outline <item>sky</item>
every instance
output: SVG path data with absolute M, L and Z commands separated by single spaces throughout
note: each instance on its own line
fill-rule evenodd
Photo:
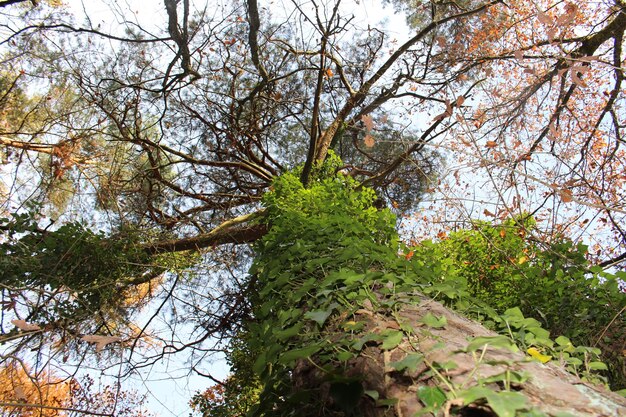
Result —
M 125 380 L 122 389 L 134 389 L 141 393 L 147 392 L 148 407 L 157 416 L 172 416 L 187 415 L 190 411 L 187 404 L 194 392 L 205 389 L 212 383 L 202 376 L 194 375 L 182 354 L 159 362 L 143 373 Z M 150 31 L 161 34 L 166 26 L 166 16 L 162 0 L 144 0 L 110 1 L 115 7 L 115 13 L 111 12 L 110 6 L 100 0 L 64 0 L 78 17 L 77 22 L 83 20 L 80 16 L 89 18 L 94 26 L 99 26 L 101 31 L 106 32 L 116 31 L 120 24 L 119 15 L 135 23 Z M 389 9 L 381 8 L 381 1 L 372 0 L 342 1 L 344 10 L 356 14 L 355 23 L 365 27 L 369 24 L 380 27 L 377 23 L 382 19 L 388 20 L 387 32 L 398 38 L 399 43 L 406 38 L 409 32 L 402 16 L 394 16 Z M 268 7 L 278 21 L 292 9 L 291 2 L 287 0 L 277 0 L 269 1 L 259 0 L 259 7 Z M 221 378 L 227 376 L 228 370 L 224 361 L 217 360 L 216 362 L 203 364 L 205 369 L 209 370 L 214 377 Z M 209 10 L 217 8 L 229 1 L 208 2 Z M 306 11 L 311 8 L 311 3 L 303 3 L 303 7 Z M 115 375 L 116 369 L 109 369 L 107 375 Z M 473 200 L 483 204 L 478 194 Z M 196 7 L 206 3 L 196 0 Z M 468 175 L 475 175 L 470 166 Z
M 122 388 L 135 390 L 140 394 L 147 393 L 147 409 L 157 416 L 162 417 L 190 415 L 188 403 L 194 393 L 205 389 L 212 384 L 208 379 L 193 373 L 181 354 L 159 362 L 137 375 L 132 376 L 122 382 Z M 102 32 L 114 32 L 120 28 L 120 15 L 148 30 L 157 33 L 165 29 L 167 20 L 162 0 L 130 0 L 113 2 L 115 7 L 114 14 L 107 2 L 96 0 L 64 0 L 81 23 L 86 15 L 94 27 L 99 27 Z M 390 7 L 383 8 L 380 1 L 372 0 L 342 1 L 343 12 L 355 14 L 354 23 L 364 27 L 368 25 L 383 27 L 378 23 L 386 20 L 385 29 L 400 42 L 408 36 L 409 31 L 402 16 L 394 15 Z M 293 9 L 292 2 L 286 0 L 260 1 L 259 8 L 267 7 L 278 22 Z M 204 366 L 215 378 L 225 378 L 228 373 L 227 363 L 219 359 L 212 363 Z M 231 2 L 207 0 L 208 9 L 220 7 Z M 101 382 L 105 383 L 116 375 L 116 368 L 108 369 Z M 206 2 L 198 0 L 192 1 L 197 9 Z M 312 8 L 310 3 L 303 2 L 303 9 Z M 95 369 L 91 374 L 98 374 Z

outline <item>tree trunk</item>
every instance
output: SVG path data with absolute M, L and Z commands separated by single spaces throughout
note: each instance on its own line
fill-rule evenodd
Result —
M 394 317 L 365 308 L 357 311 L 354 320 L 367 322 L 364 332 L 384 333 L 390 330 L 405 329 L 405 337 L 395 348 L 386 351 L 379 343 L 369 343 L 357 358 L 350 360 L 341 372 L 348 380 L 359 381 L 362 387 L 361 394 L 353 410 L 342 415 L 395 416 L 433 415 L 456 416 L 515 416 L 515 406 L 506 400 L 508 394 L 517 392 L 526 397 L 526 404 L 518 410 L 532 410 L 537 414 L 525 414 L 531 416 L 540 416 L 617 417 L 626 416 L 626 399 L 601 387 L 587 383 L 557 365 L 541 363 L 520 352 L 513 352 L 506 348 L 495 348 L 488 345 L 466 353 L 470 341 L 480 337 L 503 338 L 478 323 L 456 314 L 439 303 L 422 296 L 411 296 L 412 300 L 401 307 Z M 338 391 L 328 380 L 328 371 L 322 371 L 310 361 L 303 360 L 298 363 L 291 377 L 296 390 L 318 390 L 323 409 L 337 409 L 342 407 L 333 391 Z M 496 398 L 505 390 L 506 378 L 498 376 L 525 373 L 529 379 L 518 384 L 512 378 L 508 387 L 510 391 L 491 404 L 487 398 L 477 398 L 472 402 L 467 390 L 471 387 L 480 385 L 494 392 Z M 429 402 L 427 394 L 438 386 L 449 394 L 452 390 L 459 396 L 455 399 L 448 399 L 438 411 L 428 412 L 425 405 Z M 398 362 L 416 353 L 424 354 L 424 359 L 416 366 L 399 370 Z M 445 317 L 445 326 L 427 326 L 425 317 Z M 378 401 L 374 401 L 372 394 L 378 392 Z M 457 367 L 449 366 L 452 361 Z M 414 330 L 406 332 L 407 327 Z

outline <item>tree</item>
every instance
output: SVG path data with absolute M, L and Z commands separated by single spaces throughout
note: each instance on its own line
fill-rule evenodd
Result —
M 94 348 L 102 356 L 120 345 L 130 345 L 129 372 L 150 364 L 167 354 L 192 349 L 191 368 L 203 374 L 202 361 L 227 340 L 244 340 L 244 351 L 266 356 L 250 365 L 262 381 L 260 412 L 275 406 L 288 413 L 288 379 L 307 393 L 306 375 L 320 387 L 307 411 L 330 409 L 346 414 L 358 402 L 366 413 L 392 412 L 374 405 L 391 405 L 392 391 L 367 388 L 369 400 L 363 400 L 356 375 L 334 375 L 341 366 L 365 366 L 364 357 L 383 357 L 416 342 L 408 326 L 368 337 L 369 329 L 395 310 L 378 304 L 391 298 L 381 277 L 402 287 L 396 297 L 421 299 L 406 287 L 418 283 L 426 293 L 438 288 L 462 311 L 480 306 L 454 287 L 455 274 L 429 275 L 405 270 L 426 261 L 421 257 L 408 266 L 397 259 L 396 223 L 385 205 L 410 218 L 424 193 L 462 191 L 464 171 L 444 168 L 452 152 L 459 152 L 470 166 L 487 167 L 486 181 L 493 185 L 495 205 L 484 208 L 483 215 L 505 219 L 532 213 L 539 223 L 527 236 L 552 249 L 577 227 L 602 226 L 609 234 L 601 241 L 610 257 L 596 261 L 602 266 L 623 265 L 621 150 L 621 47 L 624 13 L 620 0 L 600 7 L 518 2 L 513 7 L 500 1 L 416 2 L 412 33 L 405 42 L 394 41 L 384 30 L 360 24 L 341 2 L 294 4 L 283 22 L 252 0 L 219 9 L 192 10 L 190 0 L 165 0 L 162 25 L 154 27 L 120 10 L 120 26 L 104 31 L 90 15 L 78 23 L 63 9 L 41 5 L 32 9 L 5 7 L 4 59 L 16 69 L 1 101 L 3 114 L 12 114 L 0 139 L 11 156 L 7 171 L 6 211 L 4 253 L 11 285 L 2 288 L 6 303 L 3 326 L 14 320 L 9 349 L 14 356 L 44 339 L 58 341 L 50 358 L 64 360 L 70 351 L 77 359 Z M 531 408 L 519 395 L 474 390 L 461 395 L 439 366 L 419 350 L 395 371 L 404 372 L 421 360 L 447 389 L 428 383 L 419 400 L 432 411 L 446 398 L 449 406 L 489 405 L 499 415 Z M 581 361 L 587 373 L 600 367 L 594 348 L 577 347 L 566 339 L 549 340 L 533 320 L 509 306 L 488 315 L 493 327 L 514 322 L 537 343 L 526 348 L 556 350 L 559 360 Z M 314 290 L 326 279 L 331 287 L 346 281 L 360 295 L 370 291 L 369 303 L 381 308 L 372 314 L 349 310 L 345 303 L 309 306 L 296 314 L 287 301 L 292 295 Z M 152 316 L 138 327 L 120 294 L 154 281 L 159 275 Z M 154 351 L 137 360 L 137 341 L 162 317 L 172 332 L 145 344 Z M 366 338 L 355 356 L 333 336 L 344 331 Z M 615 75 L 607 98 L 584 89 L 587 84 L 606 85 L 602 70 Z M 423 218 L 437 224 L 449 210 L 469 208 L 448 199 L 448 205 Z M 416 313 L 395 321 L 417 319 L 436 330 L 445 320 Z M 490 335 L 490 342 L 463 347 L 470 355 L 492 342 L 513 350 L 511 343 Z M 321 360 L 321 368 L 340 380 L 326 381 L 303 359 Z M 285 252 L 294 255 L 271 273 L 261 270 Z M 301 288 L 271 286 L 294 277 Z M 245 272 L 251 264 L 249 243 L 256 242 L 252 276 Z M 496 405 L 505 398 L 520 406 L 504 410 Z M 287 217 L 303 229 L 280 228 Z M 299 339 L 304 328 L 320 339 Z M 272 293 L 274 305 L 255 295 Z M 43 215 L 53 216 L 59 226 L 46 224 Z M 302 314 L 307 321 L 283 327 Z M 26 214 L 24 203 L 35 200 L 37 204 Z M 326 248 L 338 251 L 339 255 L 322 255 Z M 26 177 L 38 186 L 20 186 Z M 509 376 L 496 382 L 510 388 Z M 188 338 L 179 335 L 184 321 Z M 72 261 L 50 264 L 55 257 Z M 64 194 L 63 205 L 52 195 Z M 309 212 L 313 206 L 325 217 Z
M 22 362 L 15 360 L 7 363 L 0 371 L 0 381 L 2 381 L 2 391 L 0 391 L 0 408 L 4 415 L 25 417 L 36 416 L 44 416 L 49 417 L 86 415 L 107 416 L 112 415 L 134 417 L 146 417 L 150 415 L 142 409 L 143 400 L 131 392 L 121 392 L 110 386 L 106 386 L 94 393 L 94 380 L 87 376 L 80 381 L 73 378 L 60 378 L 52 373 L 44 371 L 34 371 Z

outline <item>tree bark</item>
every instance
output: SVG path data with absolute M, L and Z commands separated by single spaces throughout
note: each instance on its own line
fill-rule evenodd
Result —
M 550 364 L 543 364 L 520 352 L 513 353 L 509 349 L 488 347 L 473 354 L 464 352 L 470 338 L 498 336 L 480 324 L 454 313 L 439 303 L 420 295 L 419 302 L 406 304 L 397 313 L 394 320 L 387 315 L 366 309 L 358 310 L 354 321 L 365 321 L 369 332 L 381 332 L 387 329 L 398 329 L 409 324 L 415 331 L 392 350 L 383 350 L 379 345 L 369 345 L 342 369 L 346 377 L 361 380 L 364 391 L 377 391 L 380 399 L 397 399 L 395 406 L 377 406 L 370 397 L 363 395 L 358 404 L 359 411 L 353 415 L 374 416 L 414 416 L 425 408 L 424 402 L 419 399 L 418 389 L 423 386 L 436 386 L 439 380 L 430 370 L 432 364 L 453 361 L 458 366 L 448 371 L 439 371 L 448 381 L 450 385 L 460 391 L 482 383 L 487 388 L 501 392 L 502 386 L 496 383 L 484 383 L 485 379 L 506 371 L 523 372 L 529 376 L 528 380 L 518 385 L 512 384 L 511 390 L 523 394 L 527 399 L 527 409 L 539 410 L 549 416 L 568 415 L 580 417 L 620 417 L 626 415 L 626 399 L 601 387 L 584 382 L 560 367 Z M 298 390 L 310 390 L 319 388 L 319 399 L 322 403 L 322 408 L 336 409 L 327 375 L 309 361 L 300 361 L 293 372 L 293 385 Z M 485 401 L 464 405 L 462 401 L 449 400 L 437 415 L 452 416 L 497 416 Z M 413 370 L 400 372 L 390 367 L 390 363 L 402 360 L 408 355 L 416 352 L 424 355 L 424 361 Z M 445 327 L 437 329 L 423 325 L 422 320 L 428 313 L 448 319 Z M 477 356 L 484 354 L 477 367 Z

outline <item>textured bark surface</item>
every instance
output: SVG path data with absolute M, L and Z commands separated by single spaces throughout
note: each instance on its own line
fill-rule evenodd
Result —
M 498 336 L 477 322 L 464 318 L 432 300 L 422 297 L 418 302 L 408 303 L 396 313 L 397 320 L 389 316 L 364 309 L 358 310 L 356 320 L 368 322 L 368 332 L 378 332 L 387 329 L 399 329 L 401 325 L 410 325 L 414 330 L 414 334 L 404 339 L 394 350 L 384 351 L 375 343 L 363 348 L 360 356 L 349 362 L 344 375 L 361 379 L 364 390 L 376 390 L 382 399 L 398 399 L 394 407 L 376 407 L 374 401 L 364 395 L 358 405 L 363 416 L 412 416 L 425 408 L 417 394 L 418 387 L 426 385 L 431 386 L 437 382 L 428 372 L 428 364 L 453 361 L 459 366 L 445 374 L 455 386 L 464 389 L 476 385 L 477 381 L 501 373 L 507 369 L 526 373 L 530 379 L 519 385 L 514 385 L 512 389 L 525 395 L 531 407 L 553 416 L 561 414 L 582 417 L 626 417 L 626 399 L 603 388 L 588 384 L 558 366 L 531 361 L 524 353 L 495 348 L 487 348 L 481 365 L 476 367 L 476 357 L 469 353 L 461 352 L 468 344 L 468 338 L 484 336 Z M 323 374 L 308 362 L 302 361 L 292 373 L 295 389 L 311 389 L 320 388 L 319 397 L 323 408 L 333 409 L 333 400 Z M 495 416 L 488 406 L 477 404 L 459 409 L 459 404 L 447 404 L 448 410 L 444 406 L 443 415 L 452 416 Z M 402 359 L 412 352 L 422 352 L 426 359 L 414 372 L 399 372 L 389 367 L 390 363 Z M 436 329 L 423 325 L 420 320 L 428 313 L 446 317 L 448 323 L 444 328 Z M 494 383 L 486 386 L 498 392 L 502 387 Z M 497 366 L 484 363 L 501 362 Z

